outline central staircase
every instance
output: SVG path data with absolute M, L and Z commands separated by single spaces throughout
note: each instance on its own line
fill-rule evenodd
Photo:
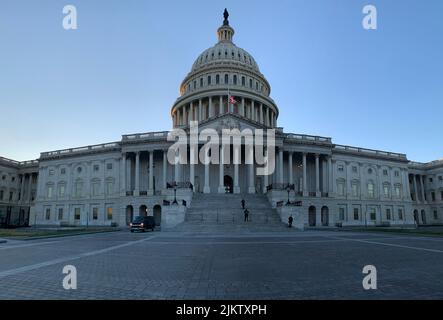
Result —
M 278 213 L 273 209 L 265 195 L 253 194 L 195 194 L 193 197 L 191 207 L 186 211 L 185 222 L 174 229 L 182 231 L 213 230 L 214 228 L 233 229 L 253 228 L 257 230 L 265 230 L 276 227 L 280 228 L 284 226 L 281 222 Z M 246 202 L 245 206 L 249 212 L 249 222 L 244 222 L 244 211 L 241 206 L 242 198 Z

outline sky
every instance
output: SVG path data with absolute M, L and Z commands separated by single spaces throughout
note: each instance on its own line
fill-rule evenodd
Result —
M 366 0 L 279 0 L 273 1 L 251 0 L 188 0 L 143 1 L 139 0 L 0 0 L 0 156 L 22 161 L 39 158 L 40 152 L 118 141 L 122 134 L 171 130 L 170 109 L 179 94 L 179 86 L 200 53 L 217 42 L 216 30 L 222 23 L 222 14 L 225 7 L 230 11 L 230 23 L 236 32 L 233 42 L 253 55 L 272 88 L 271 96 L 281 110 L 278 125 L 288 132 L 332 137 L 334 143 L 395 152 L 406 153 L 410 160 L 425 162 L 443 158 L 443 19 L 443 0 Z M 377 7 L 377 30 L 366 30 L 362 27 L 363 7 L 369 3 Z M 69 4 L 77 8 L 78 30 L 63 29 L 63 7 Z

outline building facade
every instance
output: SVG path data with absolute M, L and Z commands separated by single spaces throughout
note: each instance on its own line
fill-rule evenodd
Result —
M 180 86 L 180 96 L 171 107 L 172 128 L 184 130 L 189 135 L 191 122 L 198 121 L 199 131 L 211 128 L 221 133 L 223 129 L 254 130 L 275 130 L 275 171 L 266 176 L 256 175 L 258 164 L 234 164 L 230 161 L 221 164 L 208 164 L 170 163 L 167 153 L 174 141 L 168 141 L 168 132 L 157 132 L 123 135 L 120 141 L 98 145 L 42 153 L 38 160 L 22 163 L 0 158 L 0 219 L 11 221 L 10 211 L 18 212 L 18 219 L 27 220 L 29 224 L 52 225 L 128 225 L 135 215 L 155 215 L 158 224 L 173 226 L 183 221 L 196 193 L 209 194 L 231 193 L 236 194 L 260 194 L 267 198 L 272 207 L 279 208 L 296 204 L 305 226 L 413 226 L 417 224 L 438 224 L 443 222 L 443 160 L 426 163 L 411 162 L 402 154 L 334 144 L 331 138 L 284 132 L 283 128 L 278 127 L 279 109 L 271 97 L 271 87 L 252 56 L 232 42 L 235 33 L 226 14 L 222 26 L 217 30 L 218 42 L 199 56 Z M 230 150 L 230 160 L 234 157 L 246 158 L 246 148 Z M 228 147 L 221 145 L 219 152 Z

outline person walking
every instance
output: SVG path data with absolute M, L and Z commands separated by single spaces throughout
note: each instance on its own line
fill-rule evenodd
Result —
M 248 209 L 245 209 L 244 212 L 244 220 L 245 222 L 249 222 L 249 213 Z
M 245 207 L 245 201 L 243 198 L 241 201 L 242 208 L 244 211 Z
M 288 227 L 291 228 L 292 228 L 293 218 L 291 214 L 288 220 Z

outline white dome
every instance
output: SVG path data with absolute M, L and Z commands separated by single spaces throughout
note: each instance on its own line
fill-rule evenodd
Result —
M 249 68 L 256 72 L 260 73 L 259 68 L 254 58 L 245 50 L 236 46 L 234 43 L 226 41 L 221 41 L 214 46 L 204 51 L 196 60 L 193 65 L 191 72 L 195 72 L 200 70 L 206 67 L 210 67 L 220 63 L 234 63 L 239 64 L 244 67 Z

